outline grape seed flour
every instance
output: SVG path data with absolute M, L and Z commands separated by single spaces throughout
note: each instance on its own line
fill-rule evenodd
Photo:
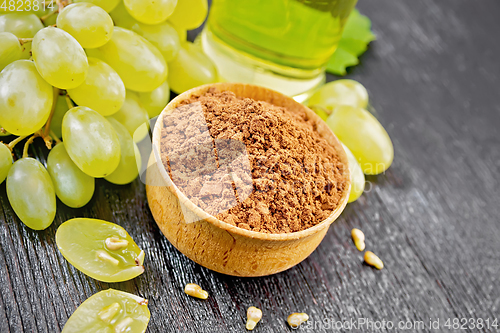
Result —
M 233 92 L 211 90 L 204 95 L 194 96 L 187 100 L 171 114 L 163 119 L 162 139 L 160 149 L 162 160 L 174 184 L 197 206 L 225 222 L 243 229 L 266 233 L 289 233 L 307 229 L 326 219 L 338 205 L 346 186 L 348 175 L 334 148 L 317 132 L 314 121 L 308 118 L 305 112 L 292 111 L 268 103 L 247 98 L 237 98 Z

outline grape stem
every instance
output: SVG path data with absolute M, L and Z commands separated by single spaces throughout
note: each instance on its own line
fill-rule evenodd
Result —
M 28 157 L 28 151 L 29 145 L 33 142 L 35 138 L 41 136 L 40 131 L 35 133 L 25 142 L 22 158 Z
M 52 130 L 50 131 L 50 135 L 56 143 L 56 145 L 62 142 Z
M 52 12 L 45 15 L 41 17 L 40 16 L 40 20 L 42 21 L 43 24 L 45 21 L 46 20 L 52 16 L 58 13 L 58 10 L 56 10 Z
M 7 146 L 11 151 L 12 151 L 16 144 L 18 143 L 27 137 L 28 136 L 20 136 L 10 142 Z
M 74 106 L 74 105 L 69 95 L 67 94 L 66 94 L 65 98 L 69 109 L 73 108 Z
M 25 43 L 32 42 L 33 38 L 19 38 L 19 41 L 20 45 L 24 45 Z

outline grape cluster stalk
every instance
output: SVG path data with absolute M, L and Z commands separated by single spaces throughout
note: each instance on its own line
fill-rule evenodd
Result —
M 114 184 L 123 185 L 134 181 L 139 173 L 141 160 L 137 142 L 147 136 L 149 119 L 158 115 L 170 100 L 170 90 L 179 93 L 202 84 L 217 82 L 218 76 L 215 67 L 199 46 L 186 40 L 186 30 L 199 27 L 207 17 L 208 5 L 206 0 L 27 0 L 22 8 L 0 7 L 0 142 L 0 184 L 5 180 L 9 202 L 19 218 L 27 226 L 36 230 L 42 230 L 50 226 L 56 213 L 56 197 L 67 206 L 74 208 L 84 207 L 92 198 L 95 188 L 95 178 L 103 178 Z M 29 147 L 36 138 L 41 138 L 49 150 L 46 165 L 29 156 Z M 22 156 L 15 158 L 13 148 L 23 141 L 24 145 Z

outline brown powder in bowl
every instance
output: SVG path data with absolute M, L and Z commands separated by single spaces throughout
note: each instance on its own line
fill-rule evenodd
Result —
M 244 229 L 267 233 L 287 233 L 300 231 L 316 225 L 328 217 L 338 204 L 346 185 L 345 167 L 339 159 L 335 150 L 316 130 L 313 120 L 308 119 L 306 113 L 294 112 L 265 102 L 236 97 L 232 92 L 218 92 L 212 90 L 204 95 L 191 97 L 165 119 L 162 132 L 161 149 L 162 160 L 172 180 L 188 198 L 202 209 L 225 222 Z

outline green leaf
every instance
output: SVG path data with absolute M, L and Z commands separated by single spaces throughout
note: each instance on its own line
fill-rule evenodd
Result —
M 358 57 L 365 52 L 370 42 L 376 39 L 376 37 L 371 30 L 371 22 L 369 18 L 359 13 L 359 11 L 355 9 L 350 15 L 346 23 L 343 34 L 336 51 L 332 56 L 327 64 L 326 71 L 330 73 L 342 76 L 346 74 L 346 68 L 352 66 L 357 65 L 359 62 Z

